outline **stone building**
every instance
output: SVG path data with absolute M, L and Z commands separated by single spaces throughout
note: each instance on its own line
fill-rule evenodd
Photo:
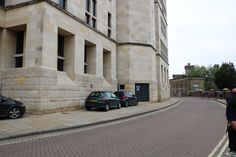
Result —
M 173 75 L 173 79 L 170 80 L 170 92 L 171 96 L 188 96 L 193 95 L 192 93 L 203 91 L 205 91 L 205 78 L 199 77 L 190 77 L 189 74 L 189 70 L 195 66 L 191 65 L 190 64 L 189 62 L 188 65 L 185 66 L 185 74 L 177 74 Z
M 132 90 L 138 97 L 142 101 L 162 101 L 169 98 L 168 67 L 168 49 L 166 11 L 166 0 L 152 0 L 148 1 L 138 0 L 41 0 L 0 0 L 0 94 L 18 99 L 26 104 L 29 112 L 34 113 L 45 113 L 66 110 L 72 110 L 82 107 L 87 96 L 91 91 L 98 90 Z

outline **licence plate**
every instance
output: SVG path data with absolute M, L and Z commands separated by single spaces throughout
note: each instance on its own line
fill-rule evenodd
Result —
M 97 102 L 97 100 L 90 100 L 90 102 Z

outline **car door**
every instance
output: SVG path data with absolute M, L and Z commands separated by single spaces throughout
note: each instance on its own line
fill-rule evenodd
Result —
M 112 93 L 109 94 L 111 94 L 111 98 L 113 102 L 113 106 L 116 107 L 118 106 L 119 102 L 119 100 L 118 100 L 116 95 Z
M 3 115 L 7 115 L 8 110 L 9 108 L 8 99 L 6 97 L 0 96 L 0 115 L 2 116 Z
M 108 106 L 113 107 L 113 100 L 112 100 L 110 92 L 106 92 L 105 91 L 104 96 L 107 100 L 105 101 L 110 105 Z

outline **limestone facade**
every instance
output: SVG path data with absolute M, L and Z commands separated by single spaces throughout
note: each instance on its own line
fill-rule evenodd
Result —
M 0 94 L 23 101 L 27 106 L 28 112 L 37 114 L 46 113 L 64 110 L 72 110 L 83 107 L 85 99 L 90 92 L 96 90 L 111 90 L 115 91 L 120 84 L 124 84 L 126 89 L 136 92 L 135 84 L 149 84 L 149 101 L 162 101 L 169 98 L 168 67 L 167 35 L 163 33 L 163 22 L 161 26 L 159 19 L 164 19 L 165 31 L 167 30 L 166 16 L 161 7 L 165 7 L 165 1 L 152 1 L 147 2 L 142 0 L 106 0 L 102 1 L 88 0 L 72 0 L 68 1 L 58 0 L 5 0 L 5 7 L 0 7 Z

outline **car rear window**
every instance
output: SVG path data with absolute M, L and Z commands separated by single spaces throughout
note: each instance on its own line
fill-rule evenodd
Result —
M 104 93 L 102 92 L 93 92 L 89 95 L 92 97 L 100 97 L 104 95 Z
M 133 96 L 132 92 L 124 92 L 124 95 L 127 96 Z
M 120 97 L 124 96 L 123 92 L 115 92 L 114 94 L 119 97 Z

